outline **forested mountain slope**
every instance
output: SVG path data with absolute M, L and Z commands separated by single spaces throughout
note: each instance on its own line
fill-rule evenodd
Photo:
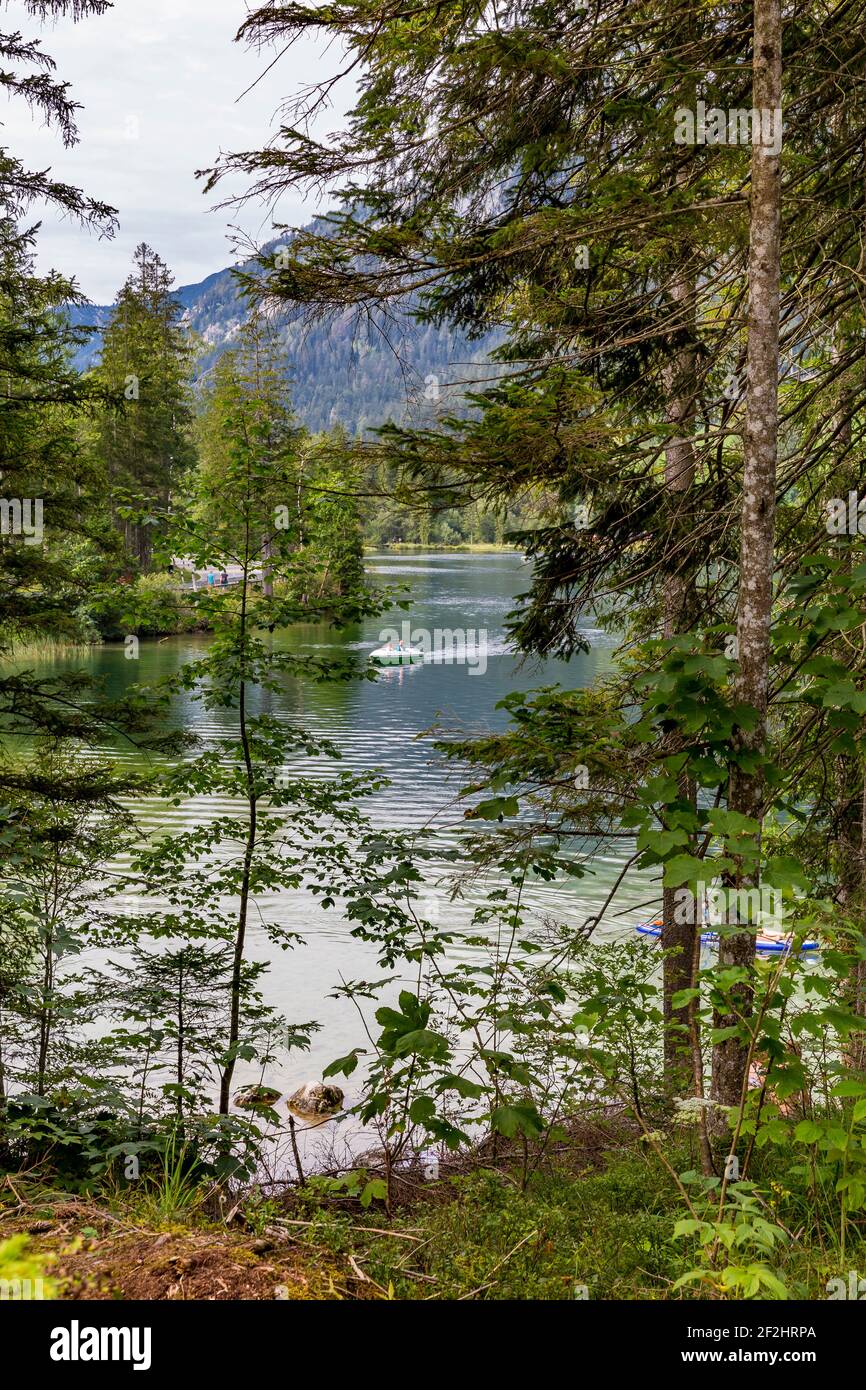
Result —
M 331 323 L 310 328 L 286 319 L 279 324 L 289 365 L 292 401 L 298 416 L 310 430 L 319 431 L 342 425 L 352 433 L 369 431 L 390 418 L 396 421 L 428 419 L 443 411 L 459 411 L 462 392 L 454 383 L 478 380 L 493 373 L 486 360 L 496 340 L 491 334 L 472 343 L 456 330 L 423 325 L 408 321 L 384 334 L 359 325 L 349 313 Z M 195 372 L 201 380 L 225 349 L 234 343 L 246 313 L 232 269 L 227 267 L 192 285 L 180 287 L 175 293 L 186 311 L 184 323 L 202 345 Z M 96 331 L 75 357 L 75 365 L 82 371 L 100 359 L 101 329 L 108 321 L 110 306 L 92 305 L 69 310 L 73 324 L 92 326 Z

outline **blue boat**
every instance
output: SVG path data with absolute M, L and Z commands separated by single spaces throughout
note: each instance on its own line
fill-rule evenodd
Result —
M 788 953 L 791 949 L 791 936 L 779 939 L 759 929 L 756 941 L 756 951 L 764 953 Z M 634 929 L 640 934 L 660 939 L 662 927 L 661 918 L 650 923 L 639 925 Z M 718 932 L 707 931 L 701 933 L 701 942 L 705 945 L 715 945 L 718 941 Z M 817 941 L 806 940 L 799 947 L 800 953 L 815 952 L 820 949 Z

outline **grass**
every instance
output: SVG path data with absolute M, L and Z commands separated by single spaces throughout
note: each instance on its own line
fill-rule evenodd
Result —
M 155 1226 L 185 1224 L 196 1218 L 212 1194 L 212 1185 L 205 1184 L 187 1147 L 173 1137 L 163 1152 L 160 1172 L 155 1175 L 146 1175 L 138 1186 L 130 1185 L 130 1202 L 142 1222 Z
M 33 658 L 45 658 L 63 655 L 73 652 L 88 652 L 102 643 L 97 634 L 92 642 L 80 637 L 70 636 L 67 640 L 32 633 L 18 637 L 6 633 L 0 655 L 5 662 L 14 663 Z
M 695 1243 L 674 1236 L 675 1225 L 686 1214 L 674 1185 L 637 1145 L 604 1154 L 597 1166 L 580 1171 L 567 1161 L 534 1174 L 522 1192 L 518 1174 L 484 1167 L 425 1186 L 389 1226 L 378 1203 L 368 1211 L 343 1208 L 311 1193 L 292 1199 L 292 1214 L 309 1222 L 297 1227 L 297 1240 L 358 1266 L 368 1281 L 361 1296 L 402 1299 L 546 1301 L 568 1299 L 644 1301 L 710 1298 L 707 1285 L 676 1289 L 676 1282 L 700 1261 Z M 792 1299 L 827 1300 L 831 1279 L 848 1280 L 850 1270 L 866 1276 L 866 1240 L 859 1230 L 842 1260 L 833 1223 L 822 1220 L 805 1190 L 776 1181 L 770 1159 L 765 1174 L 756 1173 L 767 1221 L 779 1224 L 788 1234 L 773 1257 L 773 1267 Z M 673 1166 L 684 1169 L 691 1166 L 685 1146 Z
M 0 1232 L 12 1235 L 55 1224 L 58 1234 L 41 1237 L 26 1253 L 36 1261 L 58 1259 L 59 1297 L 67 1287 L 112 1289 L 111 1297 L 273 1297 L 278 1284 L 300 1299 L 519 1301 L 708 1299 L 713 1291 L 704 1283 L 677 1289 L 676 1282 L 700 1260 L 697 1243 L 675 1236 L 675 1226 L 685 1213 L 675 1185 L 633 1131 L 606 1121 L 581 1127 L 523 1183 L 521 1155 L 516 1151 L 493 1160 L 484 1150 L 454 1160 L 451 1174 L 430 1183 L 415 1170 L 394 1183 L 392 1217 L 378 1198 L 364 1208 L 356 1186 L 313 1177 L 305 1188 L 252 1189 L 217 1203 L 214 1182 L 203 1178 L 181 1138 L 169 1143 L 158 1166 L 135 1181 L 82 1198 L 63 1195 L 17 1178 L 0 1200 Z M 809 1174 L 798 1170 L 789 1153 L 762 1153 L 754 1175 L 764 1218 L 786 1234 L 769 1258 L 791 1299 L 827 1300 L 834 1280 L 849 1288 L 850 1274 L 866 1277 L 866 1221 L 852 1220 L 842 1256 L 830 1174 L 826 1193 L 811 1191 Z M 676 1172 L 694 1167 L 687 1137 L 670 1135 L 668 1155 Z M 21 1246 L 6 1252 L 21 1257 Z
M 382 1221 L 381 1215 L 352 1217 L 322 1210 L 298 1238 L 355 1259 L 374 1286 L 396 1299 L 470 1300 L 477 1299 L 545 1301 L 587 1297 L 593 1299 L 656 1299 L 667 1295 L 678 1271 L 671 1237 L 674 1198 L 658 1184 L 647 1183 L 644 1164 L 616 1162 L 605 1172 L 580 1175 L 565 1171 L 535 1175 L 525 1192 L 505 1173 L 486 1169 L 434 1184 L 426 1198 L 393 1223 L 393 1237 L 362 1229 Z
M 50 1299 L 56 1297 L 56 1284 L 46 1273 L 52 1261 L 33 1253 L 29 1238 L 23 1234 L 17 1234 L 5 1240 L 0 1240 L 0 1296 L 7 1298 L 27 1298 Z

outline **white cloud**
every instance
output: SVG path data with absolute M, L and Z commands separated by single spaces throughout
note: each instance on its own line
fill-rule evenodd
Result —
M 264 73 L 274 51 L 253 52 L 232 40 L 248 9 L 242 0 L 148 0 L 145 16 L 141 0 L 115 0 L 114 10 L 76 25 L 66 19 L 41 29 L 42 45 L 57 61 L 57 78 L 71 83 L 73 98 L 83 106 L 78 116 L 81 141 L 65 151 L 55 131 L 44 128 L 19 99 L 7 103 L 0 139 L 30 167 L 45 169 L 119 209 L 120 231 L 114 241 L 102 241 L 45 210 L 39 245 L 39 266 L 76 274 L 81 287 L 95 302 L 110 302 L 128 272 L 134 245 L 145 239 L 167 259 L 180 285 L 195 282 L 233 260 L 227 233 L 232 224 L 264 240 L 271 222 L 265 209 L 210 211 L 218 199 L 206 199 L 194 170 L 214 165 L 220 151 L 262 148 L 272 135 L 281 101 L 336 65 L 337 54 L 306 40 L 289 50 L 270 72 Z M 39 27 L 16 0 L 2 11 L 2 28 L 34 35 Z M 280 208 L 280 219 L 289 223 L 307 221 L 318 207 L 295 196 Z M 340 125 L 340 113 L 332 109 L 321 117 L 315 129 L 320 136 Z M 241 94 L 261 76 L 261 80 L 241 100 Z M 241 191 L 237 181 L 224 190 Z

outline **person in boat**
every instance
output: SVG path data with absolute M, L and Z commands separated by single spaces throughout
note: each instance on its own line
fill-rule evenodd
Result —
M 767 1074 L 767 1070 L 766 1066 L 756 1059 L 753 1059 L 749 1068 L 749 1077 L 748 1079 L 749 1089 L 757 1090 L 761 1090 L 764 1084 Z

